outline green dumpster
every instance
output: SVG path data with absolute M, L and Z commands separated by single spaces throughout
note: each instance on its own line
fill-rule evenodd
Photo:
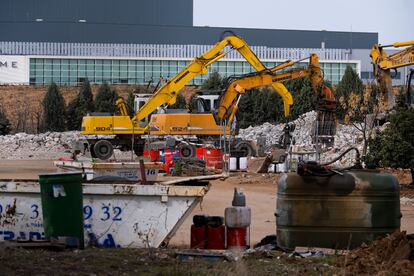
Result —
M 67 173 L 52 173 L 39 175 L 40 186 L 43 217 L 43 222 L 46 239 L 64 237 L 71 241 L 75 241 L 74 245 L 83 248 L 84 246 L 84 231 L 83 226 L 84 222 L 83 213 L 82 176 L 82 172 L 69 172 Z

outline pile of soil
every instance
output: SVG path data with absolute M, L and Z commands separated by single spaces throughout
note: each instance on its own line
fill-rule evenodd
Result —
M 390 274 L 397 275 L 414 275 L 414 240 L 408 238 L 405 231 L 401 232 L 397 231 L 392 234 L 380 240 L 378 240 L 368 246 L 364 245 L 350 252 L 342 258 L 339 259 L 339 266 L 345 266 L 346 274 L 365 274 L 370 275 L 379 274 L 386 275 Z

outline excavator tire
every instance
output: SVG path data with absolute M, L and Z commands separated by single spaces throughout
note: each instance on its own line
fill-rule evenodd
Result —
M 112 156 L 113 152 L 113 146 L 110 141 L 104 140 L 98 140 L 93 146 L 91 150 L 91 154 L 94 153 L 96 157 L 102 160 L 106 160 L 110 158 Z
M 241 141 L 234 146 L 234 150 L 236 153 L 237 157 L 241 157 L 254 156 L 256 155 L 255 151 L 250 143 L 246 141 Z
M 97 157 L 94 150 L 94 144 L 89 144 L 89 148 L 90 154 L 92 158 L 97 158 Z
M 138 156 L 143 156 L 144 150 L 144 144 L 138 143 L 136 144 L 135 144 L 133 149 L 134 153 Z
M 196 156 L 196 147 L 193 145 L 186 144 L 182 144 L 180 147 L 180 150 L 181 158 L 185 159 L 192 158 Z

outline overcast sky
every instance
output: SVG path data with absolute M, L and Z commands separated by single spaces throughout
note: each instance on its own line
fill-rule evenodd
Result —
M 279 29 L 318 30 L 339 31 L 371 32 L 379 32 L 379 43 L 386 44 L 398 41 L 414 40 L 414 0 L 295 0 L 194 0 L 194 25 L 199 26 Z

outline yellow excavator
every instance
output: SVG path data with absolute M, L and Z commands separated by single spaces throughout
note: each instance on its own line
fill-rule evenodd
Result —
M 318 134 L 323 135 L 330 136 L 334 135 L 336 128 L 335 111 L 335 98 L 331 90 L 323 83 L 324 79 L 320 66 L 317 54 L 312 54 L 309 58 L 309 66 L 305 69 L 296 68 L 280 73 L 279 71 L 293 66 L 304 59 L 297 61 L 288 61 L 268 70 L 264 70 L 256 73 L 251 73 L 233 78 L 221 96 L 218 108 L 216 113 L 209 112 L 205 113 L 153 114 L 149 123 L 150 129 L 149 133 L 156 136 L 175 135 L 196 135 L 201 141 L 205 139 L 209 142 L 214 136 L 216 141 L 224 132 L 224 126 L 227 135 L 231 134 L 230 125 L 233 123 L 240 99 L 243 94 L 250 89 L 282 83 L 289 80 L 308 77 L 314 90 L 318 97 Z M 233 140 L 233 152 L 240 152 L 244 155 L 250 155 L 255 153 L 254 146 L 246 141 Z M 190 155 L 184 157 L 189 157 L 195 153 L 195 148 L 186 144 L 182 151 L 182 155 Z
M 374 69 L 374 75 L 376 79 L 377 83 L 379 87 L 379 91 L 391 101 L 393 99 L 391 70 L 395 70 L 398 68 L 414 65 L 414 40 L 403 42 L 396 42 L 392 44 L 388 45 L 382 45 L 376 44 L 372 47 L 370 55 L 371 59 Z M 414 70 L 412 69 L 409 74 L 408 80 L 407 99 L 408 104 L 411 104 L 411 94 L 410 92 L 411 80 L 414 74 Z M 384 48 L 389 48 L 391 47 L 398 48 L 403 47 L 407 47 L 391 55 L 387 54 Z
M 239 37 L 233 35 L 226 37 L 211 48 L 211 49 L 200 56 L 193 59 L 192 62 L 157 90 L 147 103 L 140 108 L 132 119 L 130 118 L 122 107 L 122 101 L 117 102 L 118 108 L 120 115 L 112 116 L 107 114 L 101 115 L 84 116 L 82 123 L 82 134 L 87 136 L 89 147 L 92 157 L 96 157 L 104 160 L 112 156 L 114 146 L 123 150 L 133 149 L 137 155 L 142 155 L 144 147 L 145 140 L 141 139 L 141 135 L 145 134 L 149 127 L 141 123 L 159 107 L 166 104 L 171 105 L 175 103 L 178 92 L 191 80 L 195 77 L 201 74 L 206 74 L 208 71 L 207 67 L 211 64 L 224 57 L 228 53 L 224 51 L 226 46 L 230 46 L 241 54 L 255 70 L 260 71 L 266 70 L 266 68 L 249 47 L 245 41 Z M 290 107 L 293 103 L 292 96 L 283 84 L 279 83 L 273 83 L 272 86 L 283 99 L 285 115 L 288 115 Z M 106 138 L 101 138 L 103 134 Z

